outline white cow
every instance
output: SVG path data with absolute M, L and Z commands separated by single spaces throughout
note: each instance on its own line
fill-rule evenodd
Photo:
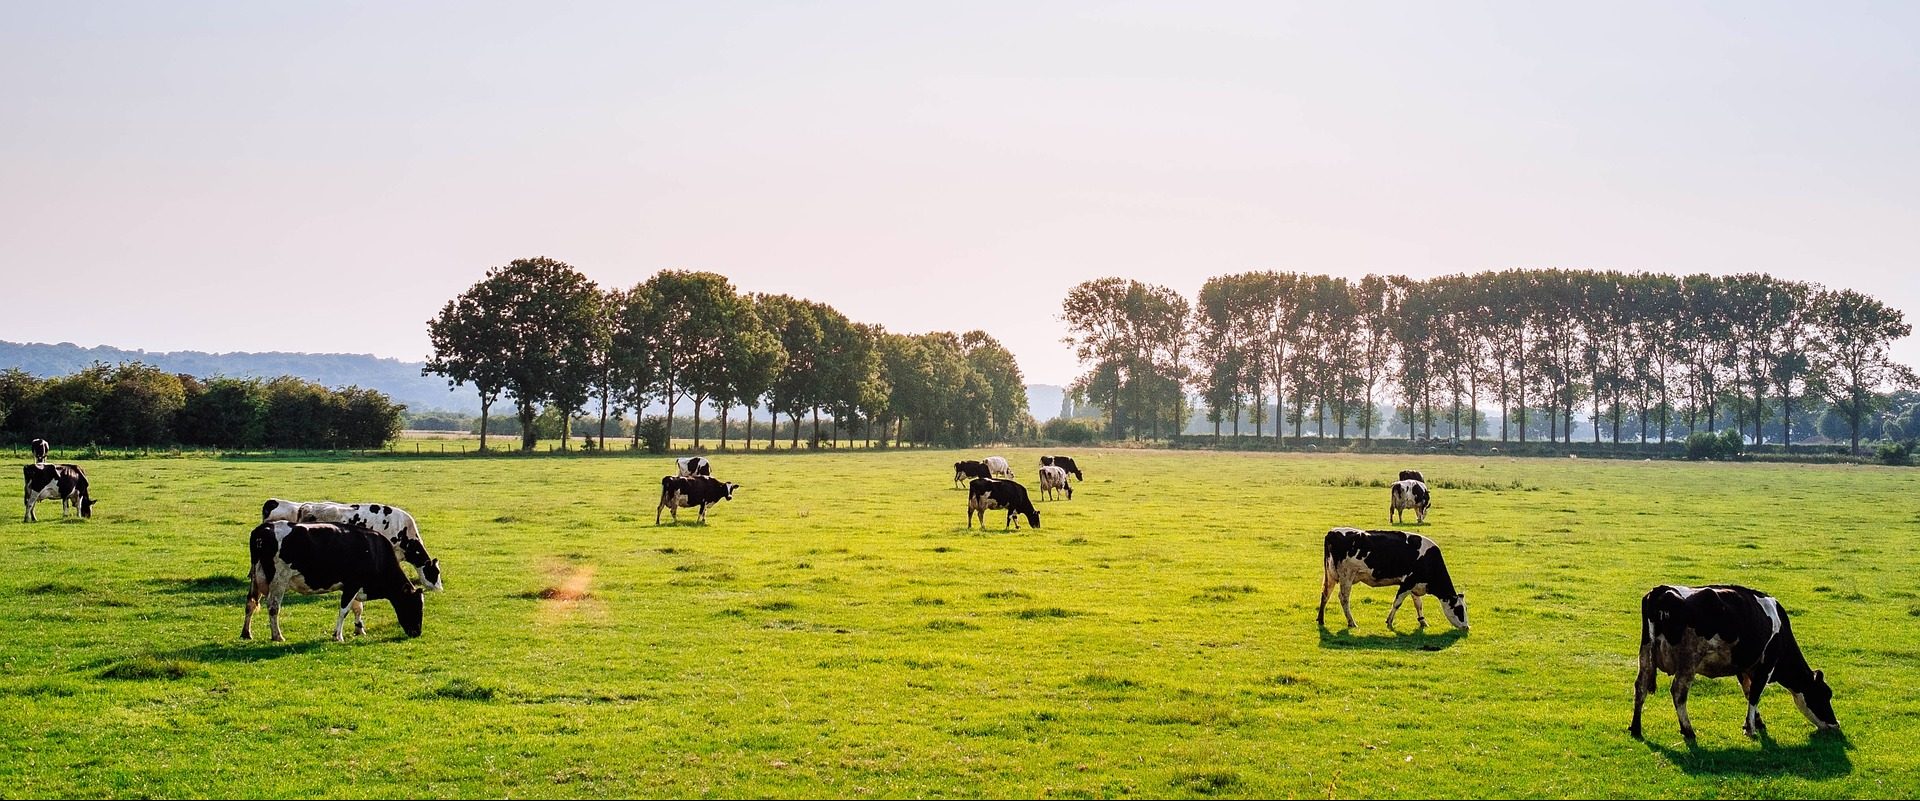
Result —
M 1012 478 L 1014 474 L 1009 464 L 1005 458 L 997 456 L 988 456 L 983 461 L 992 476 Z
M 1057 500 L 1059 490 L 1064 490 L 1069 501 L 1072 497 L 1073 490 L 1068 479 L 1067 470 L 1058 466 L 1048 465 L 1040 467 L 1040 491 L 1043 499 L 1053 498 Z
M 1427 485 L 1421 481 L 1409 479 L 1395 482 L 1391 485 L 1390 522 L 1398 515 L 1400 523 L 1404 523 L 1404 511 L 1410 508 L 1415 510 L 1418 522 L 1424 524 L 1430 505 L 1430 493 Z
M 292 523 L 346 523 L 363 526 L 379 533 L 389 541 L 402 562 L 407 561 L 406 539 L 418 543 L 424 553 L 424 542 L 417 523 L 411 514 L 396 507 L 375 503 L 345 504 L 330 501 L 296 502 L 279 499 L 270 499 L 263 504 L 262 523 L 281 521 Z M 422 582 L 429 590 L 444 590 L 437 559 L 428 559 L 426 568 L 417 568 Z

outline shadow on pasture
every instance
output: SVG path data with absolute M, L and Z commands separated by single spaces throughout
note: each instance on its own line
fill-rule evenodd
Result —
M 1646 745 L 1649 750 L 1665 758 L 1688 775 L 1773 777 L 1787 775 L 1808 779 L 1827 779 L 1848 775 L 1853 768 L 1848 752 L 1853 747 L 1843 732 L 1816 732 L 1811 733 L 1807 742 L 1799 745 L 1781 746 L 1763 731 L 1757 742 L 1758 746 L 1704 747 L 1690 742 L 1678 748 L 1648 739 Z
M 196 578 L 182 578 L 166 579 L 161 582 L 160 591 L 171 595 L 180 596 L 192 603 L 200 605 L 223 605 L 231 603 L 244 604 L 250 581 L 240 576 L 218 575 L 209 575 Z
M 261 630 L 256 619 L 255 641 L 238 640 L 236 629 L 233 641 L 208 643 L 176 650 L 156 655 L 165 659 L 180 659 L 206 663 L 249 663 L 308 653 L 327 646 L 340 645 L 333 642 L 329 632 L 313 639 L 295 639 L 289 631 L 289 642 L 275 643 L 268 639 L 269 635 Z
M 1450 647 L 1465 637 L 1467 632 L 1459 629 L 1450 629 L 1437 633 L 1429 633 L 1418 629 L 1403 633 L 1374 634 L 1364 635 L 1355 634 L 1350 630 L 1331 630 L 1323 625 L 1319 631 L 1321 648 L 1334 649 L 1394 650 L 1399 651 L 1439 651 Z

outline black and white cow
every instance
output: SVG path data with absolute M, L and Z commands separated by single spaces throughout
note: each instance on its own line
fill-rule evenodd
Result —
M 1421 472 L 1416 470 L 1399 470 L 1398 480 L 1413 480 L 1425 483 L 1425 478 Z
M 35 464 L 42 464 L 46 462 L 50 449 L 50 444 L 45 440 L 40 438 L 36 438 L 31 441 L 30 445 L 34 459 Z
M 1641 720 L 1645 697 L 1657 690 L 1656 668 L 1673 676 L 1671 691 L 1682 735 L 1690 741 L 1696 737 L 1686 707 L 1689 688 L 1695 677 L 1738 677 L 1749 705 L 1744 730 L 1752 738 L 1765 729 L 1757 706 L 1766 684 L 1778 683 L 1791 693 L 1798 708 L 1819 730 L 1840 728 L 1832 706 L 1832 694 L 1822 671 L 1811 669 L 1793 635 L 1786 611 L 1774 597 L 1738 585 L 1713 585 L 1697 588 L 1661 584 L 1642 597 L 1642 634 L 1631 733 L 1636 739 L 1642 735 Z
M 1350 591 L 1353 584 L 1360 583 L 1375 587 L 1397 586 L 1397 594 L 1387 617 L 1387 625 L 1391 628 L 1398 609 L 1409 595 L 1413 596 L 1418 623 L 1425 626 L 1421 597 L 1430 594 L 1437 598 L 1448 621 L 1461 630 L 1469 629 L 1464 593 L 1457 590 L 1450 576 L 1437 544 L 1423 536 L 1400 531 L 1364 530 L 1343 527 L 1330 530 L 1325 538 L 1323 590 L 1319 608 L 1319 623 L 1324 626 L 1325 607 L 1332 588 L 1339 584 L 1341 605 L 1349 628 L 1357 625 L 1350 611 Z
M 984 462 L 976 460 L 967 460 L 954 463 L 954 483 L 959 485 L 971 478 L 990 478 L 991 475 L 988 468 Z
M 1041 457 L 1041 466 L 1057 466 L 1073 474 L 1075 480 L 1084 481 L 1084 476 L 1071 457 L 1050 455 Z
M 263 599 L 268 608 L 272 641 L 284 642 L 278 615 L 287 591 L 313 595 L 338 590 L 342 592 L 333 639 L 345 642 L 344 623 L 350 610 L 355 620 L 355 635 L 365 634 L 363 601 L 386 599 L 393 605 L 399 624 L 410 638 L 422 634 L 423 597 L 401 568 L 402 559 L 420 569 L 429 562 L 424 550 L 412 539 L 404 557 L 397 557 L 385 536 L 367 528 L 350 524 L 314 523 L 291 524 L 284 521 L 263 522 L 249 534 L 250 584 L 241 638 L 251 640 L 251 620 Z
M 90 498 L 88 481 L 83 470 L 78 465 L 37 463 L 23 466 L 24 488 L 23 498 L 25 509 L 23 522 L 36 522 L 35 506 L 39 501 L 57 498 L 62 501 L 62 518 L 66 517 L 70 505 L 77 507 L 81 518 L 90 518 L 95 501 Z
M 730 499 L 740 484 L 719 481 L 708 476 L 663 476 L 661 497 L 656 510 L 656 525 L 660 524 L 660 510 L 671 510 L 673 518 L 677 523 L 677 508 L 699 507 L 699 522 L 706 523 L 706 506 Z
M 1014 474 L 1010 465 L 1004 457 L 990 456 L 982 460 L 989 471 L 991 477 L 1001 477 L 1012 478 Z
M 1424 482 L 1412 479 L 1405 479 L 1391 484 L 1391 495 L 1389 521 L 1404 524 L 1404 511 L 1410 508 L 1415 510 L 1418 524 L 1424 524 L 1430 505 L 1431 496 L 1427 486 Z
M 1058 490 L 1064 490 L 1068 501 L 1072 499 L 1073 492 L 1066 469 L 1056 465 L 1048 465 L 1040 467 L 1040 489 L 1043 500 L 1050 498 L 1057 499 Z
M 1024 515 L 1034 529 L 1041 527 L 1039 512 L 1033 505 L 1024 486 L 1013 480 L 988 478 L 974 478 L 969 485 L 968 512 L 968 529 L 972 528 L 974 517 L 977 513 L 984 529 L 986 510 L 1003 510 L 1007 511 L 1006 528 L 1018 529 L 1017 515 Z
M 678 469 L 678 477 L 685 477 L 697 475 L 702 476 L 711 476 L 711 465 L 709 460 L 699 456 L 677 458 L 675 461 Z
M 424 540 L 416 520 L 407 511 L 389 505 L 373 503 L 344 504 L 330 501 L 296 502 L 279 499 L 268 499 L 262 506 L 262 522 L 282 521 L 292 523 L 341 523 L 363 526 L 383 535 L 391 544 L 397 556 L 404 561 L 409 539 L 425 554 Z M 428 590 L 444 590 L 441 572 L 437 559 L 429 558 L 425 565 L 418 569 L 421 582 Z

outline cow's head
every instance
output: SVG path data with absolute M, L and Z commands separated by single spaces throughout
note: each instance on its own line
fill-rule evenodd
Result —
M 738 489 L 741 485 L 731 482 L 727 482 L 723 484 L 724 490 L 724 500 L 731 500 L 736 489 Z
M 954 479 L 956 482 L 961 480 L 965 477 L 965 473 L 962 462 L 956 462 L 954 465 Z
M 1443 612 L 1450 624 L 1464 631 L 1468 629 L 1468 621 L 1467 610 L 1464 593 L 1459 593 L 1450 599 L 1442 600 L 1440 604 Z
M 1037 529 L 1041 527 L 1040 516 L 1039 512 L 1035 509 L 1029 508 L 1029 510 L 1023 513 L 1032 528 Z
M 430 557 L 418 537 L 404 536 L 398 541 L 405 561 L 415 567 L 427 589 L 438 591 L 444 589 L 438 564 L 438 560 Z
M 1819 730 L 1838 730 L 1839 726 L 1832 704 L 1832 691 L 1824 679 L 1824 671 L 1814 670 L 1812 682 L 1801 691 L 1792 692 L 1795 701 L 1800 710 Z
M 83 518 L 90 518 L 92 510 L 97 502 L 89 496 L 83 496 L 80 501 L 80 513 Z
M 423 629 L 423 596 L 419 591 L 397 593 L 390 599 L 400 625 L 409 637 L 419 637 Z

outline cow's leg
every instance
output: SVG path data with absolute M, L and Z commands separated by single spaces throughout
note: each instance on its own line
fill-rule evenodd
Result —
M 244 641 L 252 639 L 251 630 L 251 622 L 260 602 L 264 589 L 258 582 L 250 582 L 246 604 L 246 608 L 241 637 Z
M 1416 613 L 1418 626 L 1422 628 L 1426 626 L 1422 604 L 1423 595 L 1416 593 L 1413 597 L 1413 603 Z
M 286 642 L 279 622 L 279 616 L 285 591 L 270 590 L 266 600 L 269 613 L 271 640 L 275 642 Z
M 698 521 L 702 524 L 706 524 L 706 511 L 707 505 L 703 502 L 699 507 Z
M 332 638 L 337 642 L 345 642 L 344 625 L 346 619 L 354 605 L 354 598 L 359 589 L 349 584 L 342 589 L 342 596 L 336 619 L 336 624 Z
M 1397 592 L 1387 617 L 1387 625 L 1389 629 L 1393 629 L 1393 622 L 1398 610 L 1406 599 L 1412 594 L 1410 590 L 1401 587 Z
M 1745 724 L 1745 732 L 1750 737 L 1758 737 L 1765 729 L 1758 707 L 1758 703 L 1766 682 L 1749 673 L 1743 673 L 1739 677 L 1745 696 L 1749 704 L 1749 709 Z
M 34 510 L 35 502 L 30 494 L 25 496 L 23 501 L 25 508 L 23 522 L 35 522 Z
M 1694 677 L 1691 673 L 1675 674 L 1671 688 L 1671 692 L 1682 735 L 1686 739 L 1690 741 L 1695 740 L 1695 732 L 1691 724 L 1686 705 L 1688 692 Z
M 1654 666 L 1650 647 L 1643 647 L 1641 651 L 1639 669 L 1635 682 L 1634 710 L 1629 732 L 1634 738 L 1642 737 L 1642 711 L 1646 697 L 1657 689 L 1657 676 Z
M 1335 581 L 1332 559 L 1330 557 L 1325 560 L 1325 569 L 1323 577 L 1323 587 L 1318 610 L 1317 621 L 1320 626 L 1324 627 L 1324 616 L 1325 608 Z
M 664 501 L 656 507 L 656 525 L 661 524 L 660 515 L 661 511 L 666 507 Z
M 358 637 L 366 634 L 366 627 L 364 621 L 364 603 L 356 596 L 351 605 L 354 622 L 354 634 Z
M 976 510 L 975 511 L 970 504 L 967 511 L 967 526 L 970 531 L 973 527 L 973 523 Z M 982 516 L 982 525 L 984 528 L 984 519 Z
M 1348 628 L 1353 628 L 1358 626 L 1350 610 L 1350 597 L 1352 582 L 1342 579 L 1340 587 L 1340 600 L 1342 608 Z

